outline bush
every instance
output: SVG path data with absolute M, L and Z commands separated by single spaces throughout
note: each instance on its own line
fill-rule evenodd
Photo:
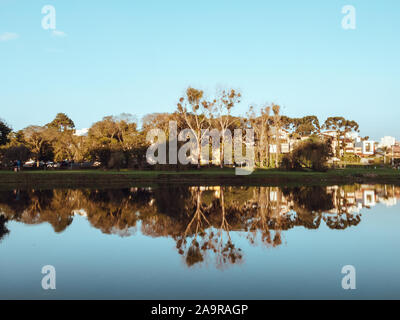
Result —
M 329 158 L 333 156 L 331 145 L 320 141 L 319 140 L 309 139 L 298 144 L 293 151 L 289 154 L 284 156 L 281 162 L 281 168 L 288 170 L 301 170 L 306 168 L 310 169 L 314 171 L 327 171 L 327 162 Z
M 7 166 L 11 163 L 16 160 L 21 160 L 19 161 L 24 162 L 29 159 L 29 158 L 31 154 L 30 150 L 25 146 L 24 145 L 21 145 L 17 146 L 3 147 L 2 152 L 2 161 L 3 165 Z
M 360 163 L 361 160 L 360 157 L 354 154 L 350 153 L 345 153 L 342 158 L 342 160 L 346 162 L 347 163 Z
M 123 152 L 121 151 L 114 151 L 116 152 L 112 152 L 109 159 L 107 164 L 107 168 L 112 169 L 119 169 L 125 166 L 125 156 Z

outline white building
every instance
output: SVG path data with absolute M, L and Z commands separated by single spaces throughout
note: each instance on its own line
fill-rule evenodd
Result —
M 345 137 L 356 141 L 357 142 L 361 141 L 361 137 L 360 139 L 359 134 L 358 132 L 346 132 L 345 136 L 347 136 Z
M 395 145 L 396 141 L 395 137 L 388 136 L 384 136 L 386 137 L 381 138 L 381 140 L 378 146 L 380 148 L 386 147 L 389 148 Z
M 356 154 L 366 155 L 366 156 L 375 154 L 375 142 L 370 140 L 366 141 L 356 142 L 355 146 L 355 150 Z

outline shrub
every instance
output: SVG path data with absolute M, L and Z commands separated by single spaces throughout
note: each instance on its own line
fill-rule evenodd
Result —
M 290 154 L 284 156 L 281 163 L 281 168 L 288 170 L 301 170 L 307 168 L 316 171 L 327 171 L 327 162 L 329 158 L 333 156 L 331 145 L 314 139 L 310 139 L 299 143 L 295 148 Z
M 21 145 L 17 146 L 3 147 L 1 151 L 2 157 L 2 161 L 3 165 L 7 166 L 14 161 L 17 160 L 24 162 L 30 158 L 31 154 L 30 150 L 27 147 L 23 145 Z
M 350 153 L 345 153 L 342 158 L 342 160 L 346 162 L 347 163 L 360 163 L 361 160 L 360 157 L 354 154 Z

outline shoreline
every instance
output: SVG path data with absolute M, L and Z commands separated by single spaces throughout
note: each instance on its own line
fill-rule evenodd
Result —
M 82 170 L 48 171 L 25 171 L 16 173 L 9 171 L 0 171 L 0 189 L 27 188 L 37 188 L 41 189 L 48 188 L 121 188 L 139 186 L 166 185 L 199 185 L 254 186 L 327 185 L 360 184 L 389 184 L 400 185 L 400 171 L 391 169 L 374 169 L 354 168 L 329 170 L 325 172 L 302 172 L 282 171 L 270 169 L 260 169 L 248 176 L 236 176 L 233 169 L 225 169 L 205 168 L 205 169 L 176 172 L 172 171 L 127 171 Z

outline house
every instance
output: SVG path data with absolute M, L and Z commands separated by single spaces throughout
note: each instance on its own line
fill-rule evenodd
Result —
M 284 154 L 289 153 L 290 153 L 291 150 L 293 150 L 293 145 L 291 145 L 288 143 L 281 143 L 280 146 L 280 153 Z M 269 150 L 270 154 L 276 154 L 277 152 L 277 145 L 275 144 L 270 144 L 269 146 Z
M 387 154 L 388 156 L 393 158 L 394 159 L 400 159 L 400 142 L 396 142 L 396 144 L 392 146 L 392 147 L 387 150 Z
M 293 150 L 294 144 L 295 146 L 295 141 L 289 137 L 289 133 L 286 129 L 280 128 L 278 132 L 279 145 L 280 149 L 280 153 L 284 153 L 282 154 L 288 153 Z M 271 135 L 272 142 L 269 146 L 269 152 L 272 154 L 276 154 L 278 151 L 277 145 L 272 141 L 276 141 L 277 131 L 275 127 L 271 127 L 270 131 Z
M 332 130 L 328 131 L 327 131 L 320 133 L 320 137 L 323 141 L 328 142 L 329 140 L 331 144 L 331 148 L 334 154 L 336 154 L 336 152 L 338 144 L 336 137 L 337 136 L 337 132 Z
M 347 153 L 355 153 L 355 144 L 354 140 L 353 140 L 349 138 L 345 138 L 343 141 L 344 145 L 344 152 Z
M 355 147 L 354 149 L 356 154 L 360 156 L 370 156 L 375 154 L 375 142 L 370 140 L 366 141 L 355 142 Z

